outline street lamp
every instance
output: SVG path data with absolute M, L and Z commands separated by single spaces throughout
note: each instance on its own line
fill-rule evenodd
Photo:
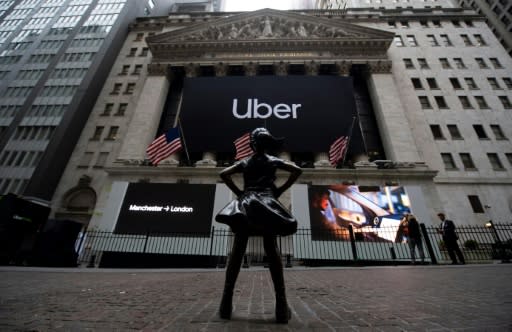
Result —
M 503 263 L 510 263 L 510 259 L 507 256 L 507 254 L 504 246 L 501 241 L 501 240 L 492 220 L 490 220 L 484 225 L 488 228 L 492 230 L 494 235 L 496 244 L 500 253 L 501 261 Z M 486 205 L 485 208 L 490 208 L 490 207 Z

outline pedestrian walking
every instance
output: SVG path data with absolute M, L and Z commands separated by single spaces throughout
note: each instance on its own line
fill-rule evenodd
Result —
M 416 264 L 416 248 L 418 249 L 419 255 L 422 263 L 424 263 L 425 256 L 424 253 L 421 233 L 419 224 L 416 217 L 410 213 L 407 217 L 408 241 L 409 246 L 411 255 L 411 260 L 413 264 Z
M 466 263 L 462 252 L 459 247 L 457 240 L 458 240 L 458 236 L 455 231 L 456 227 L 453 221 L 446 218 L 444 213 L 441 212 L 437 214 L 442 223 L 439 226 L 439 231 L 445 244 L 447 250 L 453 265 L 458 264 L 457 257 L 461 265 Z

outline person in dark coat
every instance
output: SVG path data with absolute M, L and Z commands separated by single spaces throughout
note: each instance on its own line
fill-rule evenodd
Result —
M 282 264 L 276 240 L 277 235 L 287 236 L 295 233 L 297 229 L 297 221 L 291 214 L 278 200 L 279 196 L 284 192 L 295 182 L 302 172 L 300 168 L 294 164 L 264 153 L 269 149 L 273 149 L 279 144 L 279 140 L 272 136 L 266 128 L 258 128 L 252 131 L 250 138 L 250 144 L 255 153 L 254 155 L 238 162 L 222 171 L 220 176 L 231 191 L 238 197 L 226 205 L 216 216 L 216 221 L 229 225 L 235 234 L 232 251 L 229 257 L 226 270 L 225 284 L 219 312 L 220 317 L 224 319 L 230 319 L 232 312 L 232 300 L 233 292 L 247 244 L 249 236 L 263 236 L 264 248 L 268 261 L 271 276 L 273 281 L 276 297 L 275 315 L 277 323 L 287 323 L 291 316 L 291 311 L 287 304 Z M 289 178 L 278 188 L 274 183 L 277 169 L 289 172 Z M 242 172 L 244 183 L 243 191 L 232 181 L 232 175 Z
M 415 216 L 411 214 L 407 214 L 408 243 L 410 250 L 412 263 L 415 264 L 416 262 L 416 248 L 417 246 L 420 257 L 422 264 L 424 261 L 425 256 L 424 254 L 421 234 L 420 227 L 418 222 Z
M 439 231 L 446 246 L 449 255 L 454 265 L 458 263 L 457 260 L 457 256 L 461 264 L 465 264 L 465 260 L 461 250 L 460 249 L 457 241 L 458 239 L 453 221 L 446 219 L 444 213 L 439 213 L 437 214 L 441 222 L 439 227 Z

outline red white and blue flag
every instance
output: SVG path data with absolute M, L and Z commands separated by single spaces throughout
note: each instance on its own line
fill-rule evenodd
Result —
M 348 146 L 348 136 L 342 136 L 338 138 L 331 144 L 329 151 L 329 162 L 335 167 L 337 166 L 340 161 L 344 159 Z
M 157 138 L 149 145 L 146 151 L 150 160 L 155 167 L 159 162 L 163 160 L 172 154 L 180 150 L 182 146 L 180 135 L 180 131 L 178 127 L 176 127 L 168 130 L 168 131 Z
M 235 159 L 240 160 L 252 155 L 254 152 L 251 147 L 250 144 L 250 133 L 248 132 L 243 135 L 235 140 L 234 143 L 236 151 Z

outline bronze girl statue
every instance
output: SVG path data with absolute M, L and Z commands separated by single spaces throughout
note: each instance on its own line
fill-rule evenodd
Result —
M 294 164 L 269 155 L 264 152 L 279 146 L 280 140 L 272 136 L 266 128 L 258 128 L 252 131 L 250 138 L 250 144 L 255 154 L 223 170 L 220 174 L 226 185 L 233 191 L 237 198 L 224 207 L 216 216 L 216 221 L 229 225 L 235 234 L 232 251 L 228 260 L 224 290 L 220 307 L 220 317 L 224 319 L 230 319 L 232 311 L 232 297 L 235 284 L 246 248 L 249 236 L 263 236 L 265 253 L 267 257 L 276 295 L 276 304 L 275 313 L 277 323 L 287 323 L 291 316 L 291 311 L 287 304 L 283 274 L 283 268 L 276 240 L 277 235 L 285 236 L 295 233 L 297 229 L 297 221 L 283 205 L 278 201 L 278 197 L 292 185 L 302 173 L 301 169 Z M 278 168 L 290 173 L 288 178 L 284 184 L 278 187 L 274 184 Z M 231 176 L 236 173 L 243 173 L 244 186 L 243 191 L 234 183 Z

